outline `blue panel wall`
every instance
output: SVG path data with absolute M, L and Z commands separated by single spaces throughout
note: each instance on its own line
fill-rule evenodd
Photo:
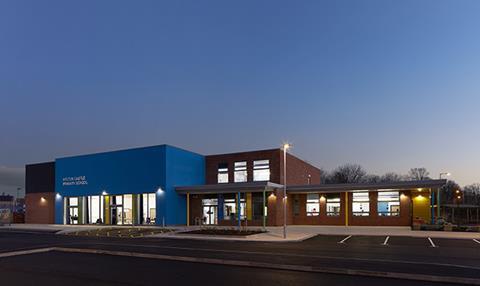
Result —
M 78 196 L 99 195 L 105 190 L 109 195 L 120 194 L 130 194 L 149 193 L 156 192 L 159 187 L 164 187 L 165 183 L 165 155 L 166 145 L 148 147 L 79 156 L 56 159 L 56 192 L 61 196 L 56 201 L 56 223 L 63 223 L 63 202 L 62 198 L 66 196 Z M 157 210 L 163 206 L 157 206 Z
M 204 156 L 168 145 L 155 146 L 72 157 L 56 159 L 56 189 L 57 195 L 55 211 L 55 223 L 63 224 L 63 197 L 76 196 L 101 195 L 104 190 L 110 195 L 121 194 L 157 193 L 157 224 L 162 224 L 164 219 L 167 225 L 186 223 L 186 203 L 185 196 L 178 196 L 173 187 L 180 185 L 204 184 L 205 170 Z M 160 187 L 163 192 L 156 192 Z
M 166 176 L 167 180 L 165 185 L 166 189 L 165 193 L 167 202 L 166 205 L 166 210 L 167 224 L 174 225 L 186 225 L 186 196 L 177 194 L 174 189 L 176 186 L 197 185 L 205 183 L 205 160 L 204 156 L 181 149 L 171 146 L 167 146 L 166 151 Z

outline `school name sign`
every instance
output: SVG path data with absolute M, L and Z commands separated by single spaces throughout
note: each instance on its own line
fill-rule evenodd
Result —
M 62 186 L 75 186 L 88 185 L 88 181 L 86 177 L 87 176 L 77 176 L 75 177 L 66 177 L 62 178 Z

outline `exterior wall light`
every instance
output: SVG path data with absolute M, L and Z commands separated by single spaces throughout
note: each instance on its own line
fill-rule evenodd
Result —
M 160 195 L 164 193 L 163 189 L 159 187 L 160 188 L 158 188 L 156 193 L 158 194 L 156 195 Z
M 44 202 L 45 204 L 47 200 L 43 197 L 42 198 L 41 196 L 40 201 L 43 205 Z
M 56 193 L 56 196 L 55 196 L 57 200 L 61 200 L 62 198 L 62 196 L 58 193 Z
M 108 195 L 108 194 L 104 189 L 102 192 L 102 196 L 104 196 Z

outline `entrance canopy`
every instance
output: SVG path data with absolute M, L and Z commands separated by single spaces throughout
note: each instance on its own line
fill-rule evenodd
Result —
M 439 188 L 446 184 L 446 179 L 440 180 L 405 181 L 396 182 L 380 183 L 366 183 L 344 184 L 323 184 L 309 185 L 287 186 L 287 193 L 292 194 L 323 193 L 328 193 L 349 192 L 366 190 L 401 190 L 424 189 L 434 189 Z M 175 188 L 176 192 L 180 194 L 217 194 L 226 193 L 249 192 L 258 192 L 271 191 L 283 188 L 283 185 L 270 182 L 250 182 L 246 183 L 232 183 L 218 184 L 187 186 L 180 186 Z
M 217 194 L 226 193 L 249 192 L 259 192 L 270 191 L 276 189 L 283 188 L 283 185 L 278 184 L 270 182 L 250 182 L 246 183 L 234 183 L 202 185 L 190 186 L 180 186 L 175 188 L 176 192 L 180 194 Z

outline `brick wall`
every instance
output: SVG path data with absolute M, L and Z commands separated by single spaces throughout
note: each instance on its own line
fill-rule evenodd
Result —
M 234 183 L 234 162 L 245 161 L 247 162 L 247 170 L 248 182 L 253 182 L 253 161 L 258 160 L 270 160 L 270 182 L 280 183 L 280 177 L 279 168 L 280 164 L 279 149 L 273 149 L 269 150 L 265 150 L 248 152 L 234 153 L 230 154 L 212 155 L 206 157 L 206 184 L 217 184 L 218 165 L 221 163 L 228 163 L 229 183 Z
M 50 192 L 46 193 L 30 193 L 25 195 L 26 204 L 25 223 L 30 224 L 54 224 L 55 202 L 55 194 Z
M 269 150 L 265 150 L 248 152 L 206 156 L 206 184 L 217 184 L 218 165 L 222 163 L 228 163 L 229 183 L 234 183 L 234 162 L 247 161 L 247 170 L 248 182 L 253 182 L 253 161 L 258 160 L 270 160 L 270 182 L 283 184 L 283 151 L 279 149 L 273 149 Z M 292 155 L 287 153 L 287 185 L 299 185 L 316 184 L 320 184 L 320 170 L 314 166 Z

